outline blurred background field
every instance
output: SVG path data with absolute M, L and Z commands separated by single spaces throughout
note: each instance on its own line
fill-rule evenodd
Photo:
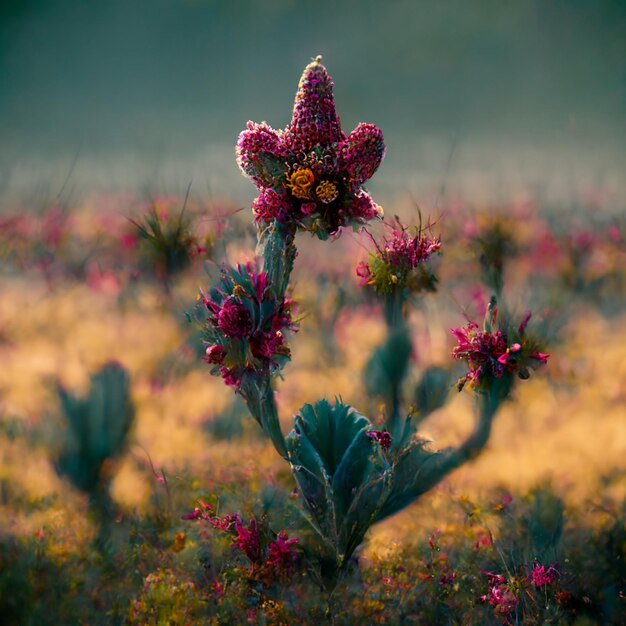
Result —
M 189 198 L 185 210 L 193 236 L 189 268 L 168 276 L 139 237 L 136 224 L 123 216 L 126 211 L 136 220 L 148 209 L 177 220 L 183 198 L 154 198 L 150 201 L 104 198 L 113 212 L 89 205 L 63 209 L 57 203 L 40 214 L 3 216 L 3 298 L 0 306 L 2 419 L 0 469 L 2 533 L 8 542 L 43 542 L 52 562 L 86 558 L 97 527 L 84 496 L 55 472 L 66 430 L 56 389 L 57 381 L 78 395 L 88 392 L 89 376 L 112 359 L 124 365 L 130 376 L 136 416 L 126 451 L 108 469 L 119 537 L 114 545 L 120 559 L 128 549 L 126 534 L 138 523 L 157 533 L 158 564 L 177 533 L 193 535 L 188 522 L 179 521 L 199 496 L 215 498 L 242 511 L 265 511 L 282 519 L 280 503 L 293 487 L 282 462 L 234 394 L 201 362 L 202 343 L 183 313 L 193 308 L 199 288 L 207 289 L 221 259 L 237 262 L 252 258 L 255 242 L 247 211 L 237 212 L 231 207 Z M 460 539 L 468 530 L 463 511 L 468 502 L 480 502 L 491 511 L 503 493 L 521 503 L 537 487 L 548 489 L 566 508 L 565 529 L 584 520 L 591 532 L 602 532 L 608 522 L 624 525 L 621 508 L 625 495 L 626 416 L 624 303 L 625 271 L 624 224 L 621 214 L 573 207 L 566 222 L 529 201 L 501 207 L 460 206 L 442 199 L 436 228 L 445 244 L 438 262 L 439 292 L 424 296 L 409 318 L 414 348 L 409 389 L 424 368 L 435 363 L 455 372 L 450 356 L 454 340 L 448 329 L 482 318 L 489 292 L 481 285 L 478 240 L 492 232 L 507 233 L 506 294 L 515 307 L 535 310 L 552 355 L 548 367 L 532 376 L 500 412 L 487 451 L 411 507 L 373 529 L 360 559 L 365 563 L 411 558 L 413 545 L 438 530 Z M 358 284 L 354 268 L 373 246 L 368 235 L 348 232 L 327 245 L 329 253 L 320 258 L 319 241 L 300 235 L 293 294 L 299 303 L 302 329 L 293 337 L 293 359 L 277 389 L 284 433 L 302 403 L 339 396 L 376 420 L 381 411 L 377 399 L 367 397 L 362 376 L 366 363 L 386 335 L 382 311 Z M 457 444 L 472 428 L 471 393 L 456 391 L 451 378 L 448 403 L 426 421 L 419 432 L 439 447 Z M 180 564 L 189 576 L 196 568 L 192 542 Z M 409 205 L 397 207 L 407 221 L 416 221 L 416 209 Z M 127 607 L 114 607 L 98 596 L 119 619 Z M 623 543 L 612 557 L 621 564 Z M 145 557 L 146 576 L 154 557 Z
M 321 53 L 334 80 L 339 113 L 346 129 L 366 119 L 382 128 L 389 148 L 384 170 L 371 181 L 371 191 L 386 198 L 411 191 L 422 199 L 446 181 L 464 194 L 505 196 L 537 186 L 543 192 L 570 198 L 600 186 L 604 193 L 624 192 L 623 172 L 626 168 L 624 95 L 626 11 L 622 0 L 532 0 L 521 2 L 443 0 L 439 2 L 420 1 L 322 0 L 305 8 L 298 0 L 242 0 L 232 3 L 215 0 L 145 0 L 78 3 L 73 0 L 5 0 L 0 6 L 0 72 L 0 165 L 4 195 L 29 191 L 32 196 L 48 185 L 58 191 L 78 154 L 69 187 L 106 190 L 161 185 L 180 194 L 192 177 L 197 190 L 248 203 L 253 194 L 232 165 L 232 145 L 248 119 L 265 120 L 277 129 L 288 123 L 298 76 L 309 59 Z M 447 165 L 453 146 L 455 158 Z
M 199 336 L 185 317 L 223 260 L 233 263 L 253 259 L 255 240 L 249 206 L 254 192 L 234 163 L 233 144 L 248 118 L 285 126 L 300 72 L 310 57 L 320 52 L 336 84 L 336 106 L 346 129 L 365 119 L 382 126 L 389 154 L 368 189 L 387 213 L 414 224 L 428 215 L 444 244 L 436 268 L 440 289 L 417 303 L 409 319 L 413 342 L 411 390 L 423 368 L 436 363 L 452 371 L 448 403 L 425 422 L 420 432 L 439 446 L 457 444 L 472 427 L 471 395 L 454 388 L 451 328 L 482 319 L 489 293 L 481 282 L 481 242 L 495 235 L 505 245 L 506 297 L 519 314 L 532 309 L 551 353 L 549 364 L 519 388 L 498 417 L 486 451 L 404 512 L 374 527 L 361 554 L 362 578 L 346 592 L 346 611 L 370 623 L 395 623 L 384 607 L 401 605 L 407 593 L 436 600 L 443 613 L 426 618 L 413 606 L 403 619 L 412 623 L 502 623 L 480 605 L 480 567 L 459 604 L 428 587 L 421 551 L 438 530 L 451 558 L 475 565 L 469 556 L 503 501 L 522 511 L 540 490 L 563 503 L 565 545 L 548 557 L 561 563 L 567 623 L 621 623 L 625 589 L 626 415 L 626 9 L 620 1 L 584 2 L 443 2 L 319 2 L 309 7 L 289 0 L 231 3 L 208 0 L 83 3 L 24 0 L 0 5 L 0 475 L 0 605 L 11 623 L 122 623 L 289 623 L 288 600 L 277 598 L 285 613 L 266 607 L 252 618 L 232 600 L 241 618 L 210 618 L 221 573 L 198 568 L 213 540 L 180 519 L 200 497 L 243 512 L 289 520 L 290 474 L 232 392 L 209 374 Z M 386 333 L 380 306 L 359 286 L 354 267 L 373 250 L 369 235 L 348 232 L 326 244 L 299 234 L 293 295 L 299 303 L 301 329 L 291 340 L 293 358 L 277 388 L 284 433 L 303 403 L 338 396 L 375 420 L 381 408 L 365 391 L 362 370 Z M 112 360 L 128 370 L 136 415 L 125 450 L 109 468 L 115 528 L 108 557 L 93 550 L 97 527 L 88 498 L 55 471 L 66 430 L 56 385 L 85 394 L 92 374 Z M 167 225 L 185 221 L 184 262 L 167 265 L 141 237 L 137 224 L 153 213 Z M 171 582 L 166 600 L 154 598 L 152 572 Z M 166 621 L 145 617 L 133 602 L 162 606 Z M 409 571 L 413 580 L 410 593 L 394 586 Z M 453 621 L 465 611 L 475 611 L 476 621 Z

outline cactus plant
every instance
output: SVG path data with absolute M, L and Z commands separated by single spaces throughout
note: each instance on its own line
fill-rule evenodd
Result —
M 253 203 L 263 267 L 224 267 L 220 281 L 207 294 L 201 293 L 198 317 L 204 326 L 206 358 L 213 374 L 219 375 L 243 397 L 251 412 L 293 471 L 303 509 L 319 541 L 312 551 L 318 556 L 320 579 L 330 592 L 371 526 L 408 506 L 462 464 L 475 457 L 486 445 L 495 413 L 511 391 L 515 374 L 527 379 L 529 369 L 546 362 L 547 357 L 526 335 L 527 317 L 517 327 L 504 314 L 498 321 L 495 297 L 481 332 L 476 324 L 453 331 L 459 343 L 453 357 L 467 362 L 469 370 L 457 386 L 474 388 L 478 418 L 474 430 L 459 447 L 435 451 L 416 435 L 419 420 L 443 405 L 451 382 L 447 371 L 437 367 L 424 371 L 414 394 L 414 408 L 403 412 L 402 387 L 409 368 L 412 346 L 404 312 L 410 296 L 435 289 L 436 277 L 427 263 L 441 245 L 439 238 L 430 236 L 430 228 L 409 230 L 397 220 L 369 260 L 357 268 L 358 276 L 382 299 L 389 331 L 386 343 L 375 352 L 366 369 L 365 380 L 370 393 L 386 401 L 386 418 L 381 428 L 341 400 L 331 404 L 325 400 L 303 406 L 295 417 L 293 429 L 286 438 L 282 435 L 272 383 L 291 356 L 284 331 L 295 330 L 292 300 L 286 296 L 296 254 L 295 231 L 306 230 L 324 240 L 348 225 L 359 226 L 383 214 L 360 187 L 376 170 L 385 151 L 381 133 L 374 125 L 360 124 L 348 138 L 342 133 L 334 107 L 331 81 L 318 56 L 305 70 L 299 85 L 291 124 L 282 132 L 250 122 L 237 143 L 237 160 L 243 172 L 251 178 L 261 193 Z
M 92 376 L 89 393 L 84 397 L 75 396 L 59 384 L 58 393 L 67 428 L 64 444 L 55 464 L 58 473 L 66 478 L 78 489 L 89 495 L 91 509 L 100 525 L 100 540 L 104 542 L 107 532 L 107 522 L 112 506 L 108 490 L 111 477 L 108 464 L 123 451 L 129 432 L 134 420 L 135 411 L 130 394 L 130 381 L 126 370 L 117 363 L 108 363 Z

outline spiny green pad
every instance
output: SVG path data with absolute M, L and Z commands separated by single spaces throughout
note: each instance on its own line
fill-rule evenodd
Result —
M 59 398 L 68 429 L 63 449 L 56 463 L 57 471 L 62 475 L 67 476 L 77 488 L 90 493 L 95 490 L 101 479 L 101 470 L 105 461 L 118 455 L 122 450 L 135 414 L 130 394 L 130 381 L 127 373 L 123 367 L 116 363 L 109 363 L 91 377 L 91 384 L 89 394 L 82 398 L 73 395 L 60 385 L 58 387 Z

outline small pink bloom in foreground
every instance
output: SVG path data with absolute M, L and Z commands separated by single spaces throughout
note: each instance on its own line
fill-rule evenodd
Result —
M 532 580 L 536 588 L 541 588 L 554 582 L 559 577 L 559 573 L 554 566 L 545 567 L 537 562 L 531 573 Z
M 390 434 L 386 431 L 370 431 L 366 433 L 369 438 L 378 443 L 382 449 L 386 450 L 390 448 L 392 439 Z
M 298 539 L 289 539 L 287 532 L 283 530 L 278 535 L 276 540 L 269 543 L 268 548 L 268 554 L 266 562 L 266 566 L 272 569 L 285 571 L 289 570 L 297 558 L 297 554 L 292 548 L 298 543 Z
M 205 354 L 205 360 L 210 364 L 215 364 L 220 365 L 223 363 L 226 353 L 223 347 L 216 345 L 207 347 Z
M 480 597 L 480 600 L 487 603 L 494 608 L 496 614 L 505 618 L 516 609 L 518 602 L 518 598 L 511 590 L 505 577 L 501 575 L 484 572 L 488 579 L 489 585 L 487 594 Z
M 538 360 L 543 364 L 547 364 L 547 361 L 550 355 L 551 354 L 546 354 L 538 352 L 530 357 Z

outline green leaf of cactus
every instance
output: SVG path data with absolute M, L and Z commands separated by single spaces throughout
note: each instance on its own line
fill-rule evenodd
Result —
M 350 507 L 344 517 L 339 533 L 340 545 L 344 547 L 342 554 L 348 559 L 363 540 L 368 530 L 379 518 L 380 512 L 391 492 L 393 487 L 393 474 L 390 468 L 380 473 L 376 472 L 371 474 L 354 493 Z
M 91 387 L 88 396 L 84 398 L 77 398 L 59 386 L 58 391 L 62 409 L 68 425 L 67 439 L 56 466 L 60 473 L 69 477 L 76 487 L 92 493 L 99 484 L 102 465 L 107 459 L 115 457 L 121 452 L 134 417 L 134 409 L 130 396 L 130 382 L 124 369 L 118 364 L 112 363 L 107 365 L 91 377 Z
M 293 439 L 288 439 L 288 449 L 293 472 L 303 499 L 306 506 L 315 521 L 315 526 L 325 539 L 333 546 L 336 542 L 336 524 L 335 505 L 330 482 L 330 477 L 325 469 L 323 460 L 301 427 L 300 420 L 296 419 Z
M 368 472 L 371 466 L 372 442 L 367 436 L 368 425 L 356 434 L 337 467 L 333 477 L 332 486 L 339 509 L 341 515 L 345 515 L 350 507 L 358 490 L 368 478 Z
M 329 476 L 334 476 L 337 468 L 341 462 L 356 436 L 371 426 L 369 420 L 360 414 L 351 407 L 338 401 L 332 406 L 325 400 L 321 400 L 314 407 L 308 404 L 303 407 L 297 420 L 300 429 L 305 432 L 321 458 Z
M 362 538 L 370 524 L 363 526 L 358 515 L 350 522 L 346 521 L 346 515 L 370 478 L 372 444 L 365 434 L 371 427 L 369 420 L 350 407 L 338 401 L 333 405 L 323 400 L 313 406 L 308 404 L 304 406 L 294 420 L 294 428 L 286 440 L 288 456 L 304 502 L 315 523 L 316 527 L 328 544 L 334 546 L 337 559 L 346 554 L 347 545 L 355 533 Z

